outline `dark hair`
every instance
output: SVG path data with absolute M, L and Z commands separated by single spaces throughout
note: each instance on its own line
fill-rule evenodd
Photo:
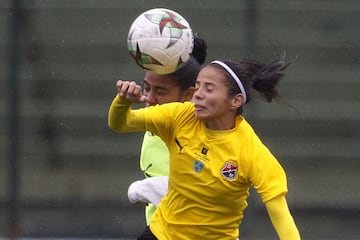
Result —
M 285 63 L 284 57 L 280 57 L 275 59 L 268 63 L 264 63 L 254 60 L 243 60 L 239 61 L 227 60 L 220 60 L 224 63 L 233 71 L 240 80 L 244 87 L 246 94 L 247 98 L 246 103 L 250 102 L 254 94 L 255 89 L 266 102 L 270 102 L 274 99 L 281 99 L 281 96 L 276 87 L 284 74 L 284 70 L 291 64 L 289 63 Z M 228 81 L 226 83 L 229 89 L 229 95 L 233 96 L 241 92 L 239 87 L 236 82 L 230 74 L 221 66 L 217 64 L 212 64 L 212 66 L 221 69 L 224 73 Z M 241 106 L 238 110 L 238 114 L 242 113 L 243 109 Z
M 207 44 L 205 40 L 195 35 L 194 40 L 194 47 L 191 55 L 189 60 L 181 67 L 172 73 L 168 74 L 173 81 L 173 86 L 180 86 L 180 88 L 183 92 L 189 88 L 194 86 L 197 76 L 201 69 L 201 66 L 205 61 L 207 54 Z

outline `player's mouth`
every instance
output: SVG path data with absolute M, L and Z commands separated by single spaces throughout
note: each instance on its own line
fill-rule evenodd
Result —
M 195 111 L 198 112 L 199 112 L 203 111 L 207 108 L 203 106 L 198 104 L 195 104 Z

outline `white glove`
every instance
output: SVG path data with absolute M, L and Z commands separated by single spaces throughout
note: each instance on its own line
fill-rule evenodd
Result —
M 131 184 L 128 189 L 128 198 L 131 203 L 152 203 L 156 206 L 160 203 L 161 199 L 165 196 L 168 190 L 168 176 L 161 176 L 157 177 L 152 177 L 146 178 L 142 180 L 136 181 Z

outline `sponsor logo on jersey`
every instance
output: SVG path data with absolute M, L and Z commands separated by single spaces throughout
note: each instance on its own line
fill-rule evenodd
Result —
M 175 136 L 175 140 L 174 138 L 176 144 L 179 148 L 179 153 L 181 154 L 184 147 L 188 145 L 185 144 L 185 145 L 180 144 L 180 142 Z
M 203 147 L 201 151 L 202 154 L 205 155 L 207 154 L 208 150 L 208 148 L 204 147 Z
M 226 161 L 221 171 L 222 176 L 226 178 L 227 179 L 231 180 L 235 179 L 237 175 L 238 167 L 237 165 L 228 161 Z
M 196 160 L 195 159 L 194 165 L 193 167 L 195 172 L 199 172 L 203 170 L 204 166 L 204 163 L 200 162 L 202 161 Z

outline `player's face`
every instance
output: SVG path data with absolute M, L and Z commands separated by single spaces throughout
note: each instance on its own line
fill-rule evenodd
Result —
M 163 75 L 155 74 L 148 72 L 146 72 L 144 80 L 144 88 L 143 95 L 147 96 L 147 100 L 146 105 L 151 106 L 158 104 L 173 102 L 181 102 L 186 101 L 191 99 L 191 97 L 181 91 L 179 86 L 174 86 L 169 75 Z
M 207 66 L 201 70 L 197 78 L 195 86 L 195 92 L 193 97 L 193 101 L 195 105 L 195 116 L 205 122 L 208 128 L 219 130 L 230 129 L 235 126 L 235 115 L 236 109 L 234 106 L 234 97 L 228 96 L 228 88 L 226 85 L 226 80 L 223 74 L 219 69 L 209 66 Z

